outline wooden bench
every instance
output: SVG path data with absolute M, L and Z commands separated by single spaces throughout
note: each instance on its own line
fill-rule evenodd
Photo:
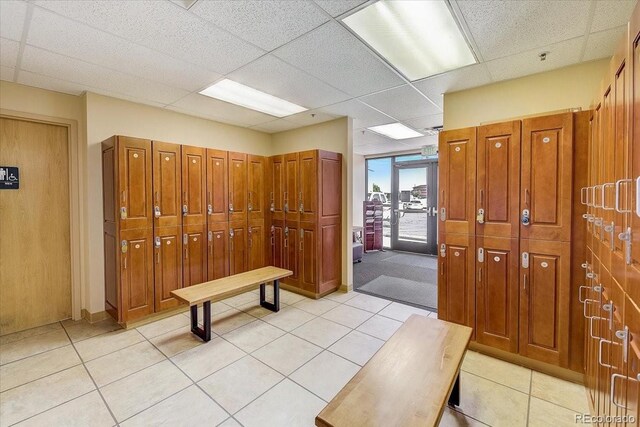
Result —
M 275 267 L 265 267 L 258 269 L 172 291 L 171 295 L 180 301 L 190 305 L 191 313 L 191 331 L 206 342 L 211 341 L 211 302 L 219 301 L 260 287 L 260 305 L 277 313 L 280 307 L 279 298 L 279 279 L 292 275 L 291 271 Z M 273 282 L 274 295 L 272 303 L 266 301 L 266 286 L 268 282 Z M 198 327 L 198 320 L 197 307 L 201 302 L 203 306 L 203 328 Z
M 315 426 L 322 427 L 392 426 L 437 426 L 447 402 L 451 405 L 459 406 L 459 370 L 472 333 L 472 328 L 413 314 L 387 342 L 316 417 Z

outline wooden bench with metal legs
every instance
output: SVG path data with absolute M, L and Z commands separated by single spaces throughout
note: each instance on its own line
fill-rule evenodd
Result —
M 259 287 L 260 291 L 260 305 L 274 312 L 278 312 L 280 307 L 279 294 L 279 279 L 292 275 L 291 271 L 275 267 L 264 267 L 258 269 L 188 287 L 172 291 L 171 295 L 180 301 L 190 305 L 191 321 L 191 331 L 205 342 L 211 341 L 211 303 L 250 291 Z M 273 283 L 273 302 L 267 302 L 266 297 L 266 287 L 267 283 Z M 198 327 L 198 314 L 197 309 L 200 302 L 203 307 L 203 327 Z

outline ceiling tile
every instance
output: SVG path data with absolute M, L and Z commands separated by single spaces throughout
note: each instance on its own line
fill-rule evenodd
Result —
M 472 35 L 485 61 L 510 55 L 584 35 L 587 25 L 591 1 L 567 1 L 545 0 L 514 1 L 506 0 L 474 0 L 457 2 Z
M 254 126 L 251 128 L 256 130 L 268 133 L 276 133 L 285 131 L 293 129 L 299 127 L 299 125 L 294 123 L 289 122 L 283 119 L 278 119 L 273 121 Z
M 22 70 L 18 74 L 17 82 L 21 84 L 73 95 L 80 95 L 85 91 L 94 89 L 89 87 L 59 79 Z
M 336 17 L 366 2 L 368 0 L 315 0 L 316 3 L 323 9 L 332 16 Z
M 547 71 L 577 63 L 579 62 L 584 37 L 580 37 L 574 39 L 565 41 L 552 45 L 503 58 L 487 62 L 486 64 L 494 81 L 504 80 Z M 541 50 L 549 52 L 546 61 L 540 61 L 538 54 Z
M 405 82 L 371 52 L 358 40 L 340 25 L 334 22 L 330 22 L 309 33 L 274 51 L 275 55 L 287 62 L 309 73 L 352 96 L 358 96 L 400 85 Z
M 382 143 L 377 143 L 361 145 L 354 145 L 353 149 L 354 153 L 362 155 L 373 155 L 390 153 L 395 152 L 405 151 L 410 148 L 401 142 L 389 140 L 389 141 Z
M 432 115 L 420 117 L 415 118 L 403 121 L 405 124 L 414 128 L 418 130 L 440 126 L 443 126 L 443 114 L 435 114 L 437 115 Z
M 295 124 L 299 126 L 307 126 L 316 124 L 336 119 L 338 117 L 335 115 L 325 113 L 315 110 L 307 111 L 285 117 L 287 121 Z
M 14 68 L 0 66 L 0 80 L 11 81 L 13 81 L 15 70 Z
M 198 94 L 191 94 L 181 99 L 166 108 L 194 115 L 227 123 L 243 126 L 252 126 L 272 121 L 275 117 L 259 112 L 222 101 Z
M 20 41 L 21 39 L 26 14 L 27 6 L 26 2 L 15 0 L 4 0 L 0 2 L 0 36 L 4 38 Z
M 193 6 L 190 11 L 263 49 L 270 51 L 294 39 L 328 21 L 329 18 L 309 2 L 282 0 L 236 0 L 234 1 L 200 1 Z
M 381 111 L 398 120 L 403 120 L 416 117 L 441 113 L 440 109 L 428 100 L 420 92 L 409 85 L 405 85 L 400 87 L 388 90 L 360 98 L 361 101 Z
M 170 2 L 149 0 L 123 1 L 119 0 L 87 1 L 37 1 L 38 5 L 70 18 L 74 19 L 174 57 L 217 73 L 226 74 L 264 54 L 262 50 L 236 37 L 189 12 L 180 6 Z
M 230 79 L 257 89 L 286 100 L 311 109 L 328 105 L 348 99 L 349 96 L 319 80 L 271 55 L 266 55 L 228 75 Z
M 351 100 L 324 107 L 318 109 L 318 111 L 338 116 L 345 116 L 352 117 L 354 120 L 353 129 L 391 123 L 395 121 L 394 119 L 380 112 L 357 100 Z
M 426 136 L 418 138 L 407 139 L 402 141 L 407 148 L 418 149 L 426 145 L 434 145 L 438 143 L 438 135 L 432 135 L 430 136 Z
M 584 61 L 594 60 L 602 58 L 611 57 L 614 53 L 618 42 L 626 32 L 627 26 L 623 26 L 595 33 L 589 34 L 587 39 L 587 43 L 584 55 L 582 59 Z
M 186 91 L 98 66 L 26 45 L 22 59 L 21 68 L 27 71 L 99 89 L 115 95 L 112 96 L 122 97 L 116 94 L 126 95 L 141 100 L 147 100 L 162 104 L 170 104 L 189 93 Z
M 613 1 L 609 0 L 598 0 L 596 4 L 594 15 L 590 31 L 595 32 L 626 25 L 629 20 L 637 0 L 617 0 Z
M 462 90 L 491 83 L 491 77 L 485 65 L 483 64 L 476 64 L 418 81 L 412 83 L 413 85 L 443 109 L 443 98 L 442 94 L 455 91 Z
M 17 63 L 19 48 L 19 43 L 16 41 L 3 38 L 0 38 L 0 65 L 6 67 L 15 68 Z

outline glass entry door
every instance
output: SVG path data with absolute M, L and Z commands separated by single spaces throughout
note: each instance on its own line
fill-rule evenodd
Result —
M 391 249 L 437 255 L 437 161 L 420 161 L 418 162 L 395 163 L 392 184 Z

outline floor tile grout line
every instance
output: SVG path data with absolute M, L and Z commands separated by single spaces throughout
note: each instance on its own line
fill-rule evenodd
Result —
M 28 339 L 34 337 L 40 336 L 52 333 L 65 328 L 61 324 L 60 328 L 54 329 L 40 333 L 38 333 L 20 338 L 7 342 L 0 342 L 0 347 L 2 347 Z M 26 331 L 19 331 L 13 333 L 0 336 L 0 338 L 4 338 L 6 341 L 6 338 L 12 335 L 21 333 Z M 62 321 L 58 321 L 49 324 L 40 326 L 41 327 L 47 327 L 54 324 L 60 324 Z M 40 327 L 30 328 L 35 329 Z M 27 329 L 27 331 L 31 329 Z
M 530 420 L 531 397 L 532 390 L 533 376 L 533 370 L 530 370 L 529 389 L 527 405 L 526 424 L 526 426 L 529 426 Z
M 22 361 L 31 357 L 41 355 L 50 351 L 54 350 L 59 349 L 68 345 L 72 344 L 71 340 L 70 342 L 54 347 L 35 353 L 29 355 L 12 361 L 1 364 L 0 363 L 0 367 L 3 367 L 16 362 Z
M 475 373 L 466 370 L 462 370 L 466 373 L 474 376 L 475 377 L 488 381 L 501 386 L 520 393 L 524 395 L 528 395 L 528 393 L 508 385 L 504 384 L 492 379 L 484 377 Z
M 460 407 L 454 407 L 447 405 L 450 409 L 459 414 L 463 415 L 464 417 L 472 419 L 477 422 L 483 424 L 481 425 L 491 426 L 490 424 L 486 423 L 475 417 L 464 413 Z
M 39 377 L 12 387 L 1 391 L 0 394 L 7 392 L 32 383 L 59 373 L 70 369 L 76 367 L 81 364 L 83 363 L 80 359 L 76 364 L 69 366 L 66 367 L 56 371 Z M 61 347 L 59 348 L 63 348 L 65 347 Z M 53 349 L 56 350 L 58 349 Z M 43 354 L 45 353 L 40 353 Z

